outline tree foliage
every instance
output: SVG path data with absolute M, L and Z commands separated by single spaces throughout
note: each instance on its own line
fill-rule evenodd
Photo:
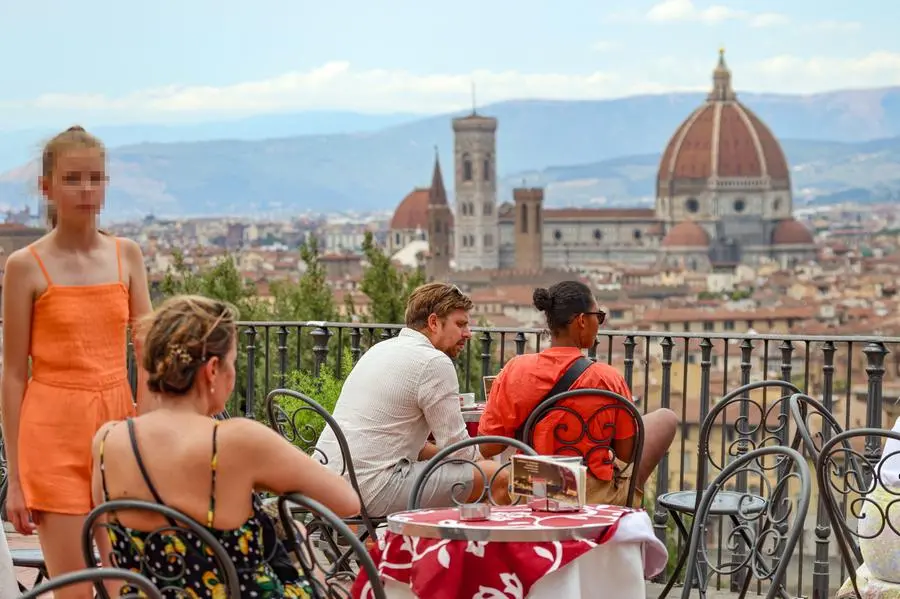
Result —
M 420 268 L 409 271 L 400 270 L 392 263 L 391 258 L 378 247 L 371 232 L 366 232 L 363 244 L 363 250 L 367 263 L 359 289 L 370 299 L 370 310 L 369 317 L 372 322 L 390 324 L 404 323 L 406 303 L 409 296 L 414 289 L 425 282 L 424 274 Z

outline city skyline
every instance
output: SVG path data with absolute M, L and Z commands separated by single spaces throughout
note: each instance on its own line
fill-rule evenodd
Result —
M 813 93 L 837 89 L 900 85 L 900 45 L 889 25 L 899 9 L 869 0 L 852 4 L 798 0 L 786 6 L 773 0 L 721 0 L 717 2 L 674 0 L 568 4 L 568 11 L 538 0 L 500 1 L 485 6 L 466 0 L 443 6 L 414 6 L 392 1 L 375 6 L 357 0 L 336 6 L 274 0 L 222 8 L 208 0 L 179 3 L 163 0 L 153 5 L 122 5 L 102 0 L 86 0 L 74 6 L 55 2 L 9 4 L 0 9 L 0 47 L 7 83 L 0 95 L 0 129 L 58 126 L 74 121 L 101 124 L 148 122 L 194 122 L 216 118 L 308 110 L 433 113 L 470 107 L 473 81 L 480 104 L 515 98 L 596 99 L 651 93 L 708 89 L 708 74 L 719 47 L 725 47 L 737 89 L 758 92 Z

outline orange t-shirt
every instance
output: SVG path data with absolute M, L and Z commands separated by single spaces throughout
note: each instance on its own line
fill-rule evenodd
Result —
M 492 385 L 489 397 L 479 425 L 479 434 L 513 437 L 531 413 L 547 395 L 573 362 L 583 356 L 579 349 L 569 347 L 551 347 L 539 353 L 516 356 L 505 365 Z M 580 434 L 582 425 L 573 415 L 557 410 L 550 413 L 536 425 L 534 433 L 534 449 L 544 455 L 553 455 L 566 446 L 553 437 L 558 425 L 568 423 L 568 432 L 557 433 L 563 439 L 574 439 Z M 622 375 L 606 363 L 594 363 L 576 380 L 570 389 L 587 388 L 603 389 L 617 393 L 631 400 L 631 393 Z M 591 423 L 591 434 L 596 439 L 609 439 L 608 427 L 614 427 L 613 440 L 629 439 L 635 435 L 635 425 L 629 414 L 622 409 L 611 409 L 600 413 Z M 557 405 L 571 406 L 586 420 L 598 407 L 612 403 L 613 399 L 587 396 L 570 398 Z M 590 455 L 589 470 L 600 480 L 612 480 L 614 466 L 603 463 L 607 458 L 604 451 L 595 451 Z M 583 441 L 571 446 L 587 456 L 593 444 L 586 434 Z

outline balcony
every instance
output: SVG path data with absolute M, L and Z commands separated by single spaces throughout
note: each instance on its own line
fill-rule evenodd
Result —
M 665 406 L 681 416 L 681 425 L 669 455 L 664 459 L 647 489 L 649 498 L 672 490 L 694 489 L 697 472 L 697 440 L 702 420 L 718 397 L 741 385 L 757 380 L 772 379 L 788 380 L 823 402 L 845 429 L 863 427 L 890 428 L 900 411 L 897 401 L 900 391 L 899 338 L 757 335 L 623 331 L 603 331 L 589 356 L 610 363 L 623 373 L 642 412 Z M 248 322 L 240 323 L 238 381 L 228 410 L 259 418 L 267 391 L 312 380 L 331 380 L 331 386 L 317 389 L 335 399 L 337 386 L 368 347 L 397 333 L 401 325 L 310 322 Z M 786 590 L 793 596 L 831 597 L 847 577 L 824 512 L 818 513 L 815 489 L 804 533 L 791 561 Z M 481 375 L 496 374 L 502 365 L 514 355 L 539 351 L 549 342 L 539 329 L 475 328 L 473 337 L 457 362 L 462 391 L 473 391 L 481 397 Z M 646 504 L 659 538 L 670 544 L 671 565 L 681 548 L 665 510 Z M 724 429 L 714 436 L 712 447 L 719 447 L 724 461 L 731 438 Z M 736 581 L 714 576 L 709 590 L 734 591 Z M 709 550 L 724 550 L 727 533 L 719 526 Z M 764 407 L 780 395 L 771 389 L 753 398 Z M 878 447 L 865 447 L 866 457 L 877 461 Z M 327 405 L 330 401 L 314 390 L 306 391 Z

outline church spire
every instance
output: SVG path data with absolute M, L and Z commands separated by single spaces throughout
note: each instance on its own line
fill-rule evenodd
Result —
M 719 53 L 719 61 L 713 73 L 713 88 L 708 97 L 709 101 L 726 101 L 735 99 L 736 95 L 732 87 L 731 76 L 731 72 L 726 64 L 724 56 L 725 52 L 724 48 L 720 48 Z
M 442 174 L 439 161 L 438 149 L 435 145 L 435 156 L 432 180 L 429 196 L 429 205 L 447 205 L 446 191 L 444 186 Z

